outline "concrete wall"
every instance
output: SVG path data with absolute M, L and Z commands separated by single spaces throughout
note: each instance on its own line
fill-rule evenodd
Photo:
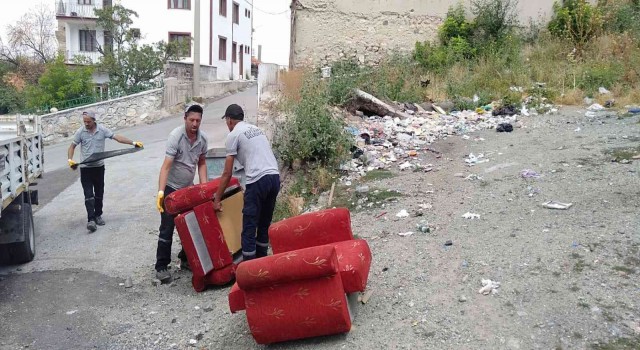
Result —
M 258 79 L 257 77 L 258 85 L 258 99 L 260 100 L 263 93 L 267 91 L 271 88 L 277 86 L 279 82 L 279 75 L 280 67 L 276 64 L 260 63 L 258 67 Z
M 169 108 L 178 104 L 183 103 L 192 98 L 193 85 L 189 82 L 181 82 L 174 78 L 164 79 L 163 106 Z M 250 81 L 216 81 L 214 82 L 202 82 L 200 89 L 201 97 L 204 99 L 216 98 L 228 93 L 233 93 L 251 86 L 254 83 Z
M 82 126 L 82 122 L 81 115 L 83 111 L 88 110 L 95 111 L 97 121 L 107 127 L 115 130 L 120 128 L 147 123 L 151 123 L 169 115 L 169 113 L 161 109 L 163 98 L 163 89 L 156 89 L 121 98 L 62 111 L 41 116 L 42 129 L 45 142 L 50 143 L 60 139 L 72 136 L 77 129 Z
M 191 81 L 193 78 L 193 64 L 191 63 L 170 61 L 165 65 L 164 78 L 175 78 L 182 82 L 187 81 Z M 204 82 L 213 81 L 217 80 L 217 68 L 213 66 L 201 65 L 200 68 L 200 80 Z
M 293 19 L 291 66 L 323 65 L 341 58 L 356 58 L 362 63 L 375 64 L 383 57 L 394 52 L 412 52 L 417 41 L 433 40 L 437 39 L 437 31 L 443 20 L 449 7 L 458 4 L 457 0 L 297 0 L 292 12 Z M 520 23 L 527 24 L 530 19 L 545 20 L 551 16 L 553 0 L 521 1 L 518 10 Z M 470 1 L 466 0 L 462 4 L 468 6 Z

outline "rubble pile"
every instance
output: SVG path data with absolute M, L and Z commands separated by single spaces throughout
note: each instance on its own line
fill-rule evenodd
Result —
M 389 169 L 395 167 L 401 170 L 423 171 L 427 172 L 432 170 L 432 164 L 421 164 L 420 153 L 430 152 L 440 156 L 438 152 L 430 149 L 429 145 L 437 140 L 456 135 L 464 135 L 476 131 L 488 129 L 495 129 L 500 125 L 516 125 L 520 117 L 519 113 L 507 113 L 501 114 L 502 111 L 494 110 L 491 105 L 475 111 L 465 111 L 445 113 L 427 111 L 416 105 L 410 105 L 402 112 L 407 114 L 408 118 L 403 118 L 388 116 L 364 116 L 359 120 L 350 123 L 346 130 L 352 134 L 356 140 L 352 160 L 341 166 L 341 170 L 349 172 L 348 176 L 343 177 L 343 181 L 351 181 L 375 169 Z

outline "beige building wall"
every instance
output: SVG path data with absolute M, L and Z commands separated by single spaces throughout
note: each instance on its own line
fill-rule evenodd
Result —
M 323 65 L 342 58 L 354 58 L 364 64 L 377 64 L 382 57 L 394 52 L 411 52 L 417 41 L 433 40 L 437 39 L 437 31 L 443 20 L 449 7 L 459 3 L 455 0 L 293 0 L 292 7 L 291 66 Z M 519 0 L 519 19 L 522 24 L 528 24 L 530 19 L 541 21 L 551 18 L 553 0 Z M 469 0 L 461 2 L 468 7 Z

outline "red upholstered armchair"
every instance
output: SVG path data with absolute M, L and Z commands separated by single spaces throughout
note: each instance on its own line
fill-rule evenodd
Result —
M 274 254 L 292 251 L 304 248 L 328 244 L 333 245 L 336 249 L 340 273 L 347 293 L 361 292 L 365 290 L 371 262 L 371 253 L 367 241 L 360 239 L 354 239 L 351 228 L 350 211 L 345 208 L 334 208 L 297 216 L 272 224 L 269 230 L 270 243 Z
M 246 308 L 248 321 L 253 335 L 258 343 L 266 343 L 346 332 L 350 331 L 350 323 L 337 323 L 340 327 L 335 327 L 318 324 L 313 332 L 295 325 L 312 322 L 306 317 L 312 317 L 314 322 L 336 316 L 331 313 L 323 315 L 330 310 L 318 307 L 326 304 L 325 293 L 332 296 L 335 302 L 346 303 L 346 294 L 365 291 L 371 262 L 371 253 L 367 242 L 363 240 L 354 240 L 351 229 L 350 212 L 344 208 L 337 208 L 301 215 L 272 224 L 269 233 L 274 255 L 240 264 L 236 274 L 237 282 L 232 288 L 229 295 L 229 303 L 232 314 Z M 305 278 L 299 272 L 308 273 L 308 260 L 302 261 L 293 257 L 328 251 L 335 252 L 336 271 L 341 289 L 339 295 L 335 293 L 336 282 L 327 283 L 317 281 L 320 293 L 314 292 L 307 295 L 309 288 L 300 285 L 321 277 L 317 275 Z M 294 282 L 290 282 L 290 290 L 263 288 L 253 288 L 251 293 L 247 291 L 256 285 L 248 285 L 243 274 L 259 274 L 260 270 L 255 271 L 257 266 L 263 267 L 262 274 L 269 268 L 274 269 L 282 260 L 287 260 L 288 275 L 301 277 Z M 265 328 L 268 318 L 263 314 L 276 310 L 282 310 L 293 307 L 298 310 L 293 319 L 282 318 L 276 328 Z M 313 316 L 305 314 L 308 310 L 313 310 Z M 277 287 L 284 277 L 278 277 Z M 293 295 L 299 290 L 303 295 Z M 328 275 L 323 275 L 325 279 L 329 279 Z M 348 312 L 346 318 L 350 320 Z M 321 270 L 328 274 L 327 270 Z M 276 280 L 272 278 L 269 282 Z
M 266 344 L 297 339 L 348 332 L 352 326 L 343 285 L 338 269 L 337 253 L 334 247 L 330 245 L 307 248 L 240 263 L 236 273 L 237 284 L 233 287 L 244 292 L 242 303 L 246 305 L 247 318 L 251 332 L 257 343 Z

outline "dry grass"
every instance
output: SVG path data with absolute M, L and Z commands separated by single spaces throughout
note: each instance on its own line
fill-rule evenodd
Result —
M 300 95 L 304 81 L 305 71 L 301 70 L 288 70 L 280 73 L 280 77 L 279 78 L 282 85 L 282 94 L 285 99 L 291 101 L 300 101 L 302 95 Z
M 556 103 L 563 105 L 579 105 L 583 103 L 584 97 L 585 95 L 583 91 L 579 89 L 572 89 L 567 91 L 562 95 L 561 95 L 556 99 Z

